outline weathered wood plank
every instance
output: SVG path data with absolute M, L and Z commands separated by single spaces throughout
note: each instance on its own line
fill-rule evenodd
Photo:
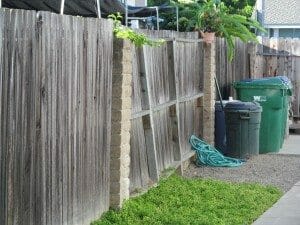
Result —
M 38 18 L 37 24 L 38 28 L 39 49 L 38 60 L 38 71 L 41 77 L 40 85 L 41 101 L 41 136 L 41 140 L 40 171 L 40 200 L 41 201 L 40 210 L 41 224 L 51 224 L 51 220 L 50 213 L 46 213 L 50 211 L 50 192 L 49 190 L 50 186 L 48 178 L 50 177 L 49 170 L 50 161 L 49 140 L 48 138 L 49 134 L 49 120 L 47 119 L 49 112 L 49 87 L 48 89 L 49 81 L 49 77 L 46 75 L 50 73 L 50 68 L 47 64 L 47 61 L 50 57 L 50 39 L 49 35 L 42 35 L 45 34 L 50 33 L 49 14 L 41 14 Z M 41 25 L 44 23 L 48 23 L 48 24 Z M 43 20 L 45 17 L 45 22 Z
M 138 118 L 134 120 L 132 120 L 132 132 L 133 132 L 131 137 L 131 162 L 130 169 L 132 172 L 130 175 L 131 184 L 131 188 L 130 192 L 135 191 L 136 188 L 145 188 L 150 182 L 150 178 L 148 169 L 148 165 L 147 148 L 146 139 L 144 131 L 143 120 L 142 118 Z
M 7 67 L 7 53 L 6 42 L 3 40 L 6 40 L 6 33 L 7 29 L 5 29 L 5 25 L 8 25 L 5 19 L 6 17 L 5 11 L 0 10 L 0 20 L 3 21 L 0 25 L 0 60 L 2 69 L 0 71 L 0 107 L 1 105 L 0 112 L 0 133 L 1 131 L 0 140 L 0 144 L 1 148 L 0 153 L 0 182 L 0 224 L 6 224 L 7 222 L 7 166 L 6 168 L 7 162 L 7 132 L 6 134 L 7 128 L 7 107 L 1 107 L 7 104 L 7 77 L 5 72 Z
M 297 116 L 299 116 L 300 114 L 300 58 L 296 56 L 300 56 L 300 40 L 298 39 L 293 39 L 292 44 L 293 42 L 292 51 L 292 55 L 296 57 L 293 57 L 293 79 L 294 93 L 293 106 L 292 104 L 293 110 L 293 114 Z
M 145 51 L 147 55 L 147 59 L 151 61 L 145 63 L 146 76 L 148 76 L 149 82 L 147 86 L 151 91 L 152 95 L 150 97 L 151 105 L 156 105 L 161 104 L 167 102 L 171 100 L 169 82 L 169 72 L 168 63 L 169 65 L 168 58 L 169 60 L 168 53 L 168 49 L 167 44 L 162 45 L 164 46 L 154 48 L 148 47 L 144 47 Z

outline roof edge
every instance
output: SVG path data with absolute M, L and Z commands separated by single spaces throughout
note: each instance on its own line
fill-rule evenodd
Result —
M 267 28 L 279 29 L 282 28 L 292 28 L 296 29 L 300 28 L 300 24 L 264 24 L 264 27 Z

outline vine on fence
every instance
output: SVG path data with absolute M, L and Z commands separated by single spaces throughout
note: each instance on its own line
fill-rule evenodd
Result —
M 121 14 L 119 12 L 116 14 L 112 14 L 107 17 L 111 18 L 113 20 L 114 28 L 114 30 L 113 30 L 116 37 L 122 39 L 130 40 L 135 46 L 140 47 L 144 45 L 153 46 L 155 47 L 160 46 L 166 41 L 162 39 L 154 40 L 149 38 L 144 34 L 136 32 L 130 28 L 123 26 L 122 26 L 121 22 L 122 18 Z

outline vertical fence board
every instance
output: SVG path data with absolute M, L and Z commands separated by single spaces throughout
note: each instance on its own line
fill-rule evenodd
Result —
M 293 42 L 292 52 L 294 63 L 293 62 L 294 67 L 293 70 L 294 84 L 293 82 L 294 88 L 294 92 L 293 111 L 294 115 L 300 116 L 300 40 L 298 39 L 294 39 Z

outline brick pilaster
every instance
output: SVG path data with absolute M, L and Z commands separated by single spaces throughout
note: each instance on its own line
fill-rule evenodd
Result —
M 111 143 L 111 155 L 110 167 L 111 171 L 110 182 L 110 203 L 111 207 L 120 207 L 125 199 L 129 198 L 129 181 L 130 159 L 130 131 L 131 125 L 130 121 L 131 115 L 131 95 L 132 67 L 131 46 L 130 42 L 118 39 L 114 39 L 114 44 L 113 66 L 112 89 L 112 120 Z
M 216 75 L 215 52 L 215 42 L 211 44 L 204 43 L 204 53 L 205 51 L 204 60 L 204 86 L 203 109 L 203 131 L 202 129 L 203 139 L 208 143 L 214 145 L 214 132 L 215 110 L 215 91 L 216 93 L 214 78 Z

